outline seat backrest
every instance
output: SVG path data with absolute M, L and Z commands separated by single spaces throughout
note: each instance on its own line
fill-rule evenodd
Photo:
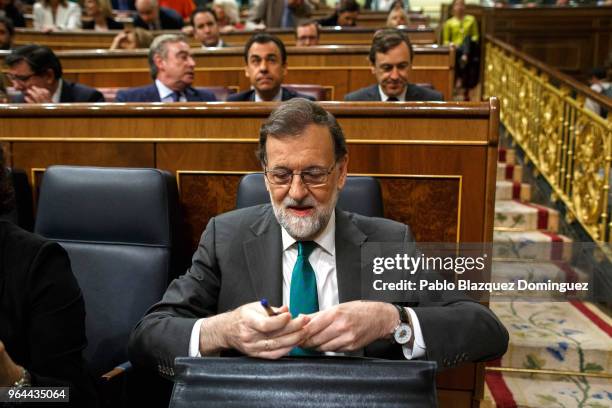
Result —
M 214 94 L 217 101 L 226 101 L 229 95 L 235 93 L 237 89 L 221 86 L 211 86 L 209 87 L 197 87 L 196 89 L 210 92 Z
M 177 358 L 175 364 L 175 384 L 169 408 L 185 408 L 197 406 L 197 402 L 206 401 L 207 408 L 246 407 L 260 407 L 273 408 L 296 407 L 308 408 L 313 407 L 437 407 L 437 397 L 435 383 L 436 362 L 430 361 L 396 361 L 371 359 L 319 358 L 268 360 L 248 358 Z
M 12 184 L 14 192 L 14 208 L 7 213 L 0 216 L 0 218 L 7 220 L 15 224 L 28 231 L 33 231 L 34 224 L 33 211 L 32 193 L 25 170 L 8 168 L 7 167 L 8 177 Z
M 284 87 L 296 92 L 310 96 L 314 98 L 318 101 L 323 101 L 331 99 L 328 95 L 326 88 L 320 85 L 312 84 L 283 84 Z
M 381 190 L 379 182 L 374 177 L 348 176 L 346 183 L 339 196 L 337 206 L 344 210 L 367 216 L 376 217 L 383 217 L 383 203 Z M 270 198 L 265 186 L 264 175 L 261 173 L 252 173 L 244 176 L 241 180 L 238 187 L 236 208 L 242 208 L 270 202 Z
M 167 286 L 173 263 L 173 246 L 178 213 L 178 197 L 175 179 L 170 173 L 154 169 L 139 169 L 54 166 L 47 169 L 41 186 L 35 232 L 60 243 L 69 254 L 73 271 L 83 292 L 87 314 L 86 321 L 88 346 L 84 354 L 94 374 L 99 375 L 127 360 L 127 344 L 130 331 L 150 306 L 161 298 Z

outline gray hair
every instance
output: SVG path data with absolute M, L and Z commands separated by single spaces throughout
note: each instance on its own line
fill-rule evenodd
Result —
M 326 126 L 330 132 L 334 146 L 334 153 L 336 162 L 343 158 L 347 153 L 346 141 L 342 129 L 333 115 L 322 108 L 319 104 L 303 98 L 295 98 L 281 104 L 281 105 L 274 110 L 263 124 L 260 129 L 259 147 L 256 153 L 262 165 L 265 167 L 267 163 L 266 144 L 268 136 L 279 138 L 283 138 L 301 135 L 307 127 L 312 124 Z
M 166 60 L 168 52 L 167 44 L 172 43 L 183 42 L 188 43 L 185 37 L 181 35 L 173 34 L 162 34 L 164 35 L 157 36 L 152 42 L 149 49 L 148 59 L 151 75 L 154 80 L 157 78 L 158 70 L 154 60 L 156 55 L 160 55 L 162 59 Z

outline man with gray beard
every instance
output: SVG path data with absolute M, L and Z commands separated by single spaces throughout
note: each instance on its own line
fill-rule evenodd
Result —
M 506 351 L 508 336 L 505 329 L 488 308 L 466 298 L 454 298 L 443 302 L 424 299 L 418 302 L 399 304 L 362 300 L 360 274 L 362 245 L 367 242 L 414 243 L 408 226 L 393 221 L 348 213 L 336 208 L 338 194 L 345 184 L 349 159 L 343 132 L 333 116 L 315 103 L 301 98 L 295 98 L 280 105 L 260 128 L 259 154 L 271 203 L 233 211 L 211 219 L 203 234 L 191 266 L 185 275 L 171 283 L 161 302 L 154 306 L 135 328 L 130 339 L 129 351 L 131 363 L 171 376 L 174 358 L 180 356 L 246 355 L 274 360 L 286 355 L 310 355 L 325 352 L 346 353 L 377 357 L 400 359 L 426 358 L 437 361 L 440 368 L 464 362 L 497 358 Z M 259 301 L 264 298 L 274 307 L 264 308 Z

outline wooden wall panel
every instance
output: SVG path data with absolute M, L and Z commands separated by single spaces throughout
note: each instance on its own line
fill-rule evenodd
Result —
M 55 50 L 109 49 L 115 35 L 121 32 L 117 30 L 105 32 L 85 31 L 60 31 L 45 33 L 37 30 L 17 28 L 14 43 L 18 45 L 36 43 L 48 46 Z M 320 43 L 326 45 L 359 45 L 370 44 L 376 28 L 372 27 L 347 27 L 337 30 L 331 27 L 321 29 Z M 435 30 L 422 24 L 404 29 L 413 44 L 434 44 L 436 40 Z M 256 31 L 236 31 L 222 34 L 223 40 L 229 45 L 242 47 Z M 267 31 L 277 36 L 288 46 L 295 45 L 295 36 L 293 30 L 283 29 L 272 29 Z M 201 47 L 196 40 L 190 39 L 192 47 Z M 179 33 L 175 31 L 160 31 L 154 33 L 157 35 L 165 33 Z
M 612 7 L 545 7 L 523 8 L 519 7 L 503 8 L 491 8 L 472 5 L 467 5 L 466 13 L 473 14 L 477 17 L 483 34 L 489 34 L 536 58 L 545 64 L 579 78 L 585 78 L 592 67 L 604 65 L 612 48 Z

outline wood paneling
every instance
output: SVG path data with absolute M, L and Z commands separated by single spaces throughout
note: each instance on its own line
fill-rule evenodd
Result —
M 375 83 L 375 79 L 371 72 L 368 58 L 369 46 L 350 46 L 336 47 L 321 46 L 305 48 L 288 47 L 288 63 L 289 73 L 284 83 L 307 84 L 317 84 L 330 87 L 336 100 L 342 100 L 346 93 Z M 62 64 L 64 75 L 67 79 L 95 87 L 128 87 L 149 84 L 151 80 L 147 58 L 147 50 L 137 51 L 61 51 L 57 52 Z M 250 84 L 244 73 L 244 63 L 242 48 L 229 48 L 214 50 L 194 50 L 196 65 L 195 86 L 222 86 L 248 89 Z M 415 48 L 415 54 L 409 79 L 412 83 L 428 83 L 441 92 L 448 101 L 452 96 L 454 61 L 454 49 L 446 47 L 420 46 Z
M 13 165 L 25 169 L 32 177 L 32 169 L 42 169 L 54 164 L 71 164 L 138 167 L 155 167 L 172 171 L 177 175 L 184 218 L 188 227 L 186 240 L 194 248 L 209 217 L 234 208 L 237 182 L 242 174 L 261 170 L 253 151 L 257 148 L 259 126 L 277 104 L 159 104 L 97 105 L 93 104 L 0 106 L 0 143 L 8 143 L 13 153 Z M 321 104 L 336 116 L 346 135 L 350 157 L 348 173 L 373 175 L 381 180 L 386 217 L 410 223 L 417 239 L 447 241 L 478 242 L 491 240 L 494 211 L 494 192 L 497 139 L 497 101 L 478 103 L 325 103 Z M 473 363 L 440 373 L 437 380 L 441 407 L 469 407 L 473 398 L 478 399 L 482 389 L 483 371 L 476 372 Z
M 593 67 L 604 66 L 612 47 L 612 7 L 544 7 L 524 8 L 520 7 L 500 8 L 489 8 L 468 4 L 466 12 L 477 17 L 483 34 L 489 34 L 536 58 L 545 64 L 579 78 L 585 78 Z
M 20 45 L 34 43 L 48 46 L 55 50 L 109 49 L 113 39 L 120 31 L 97 32 L 93 31 L 61 31 L 46 33 L 37 30 L 16 28 L 15 44 Z M 369 45 L 376 28 L 362 27 L 345 27 L 340 29 L 330 28 L 322 28 L 320 33 L 320 45 Z M 436 40 L 435 32 L 432 28 L 422 25 L 407 28 L 403 30 L 414 44 L 434 44 Z M 242 47 L 256 31 L 237 31 L 222 34 L 223 40 L 229 45 Z M 288 46 L 295 45 L 295 36 L 293 30 L 281 29 L 271 29 L 267 31 L 279 37 Z M 194 39 L 190 39 L 191 45 L 196 48 L 201 46 Z M 180 33 L 176 31 L 157 31 L 155 35 L 166 33 Z

